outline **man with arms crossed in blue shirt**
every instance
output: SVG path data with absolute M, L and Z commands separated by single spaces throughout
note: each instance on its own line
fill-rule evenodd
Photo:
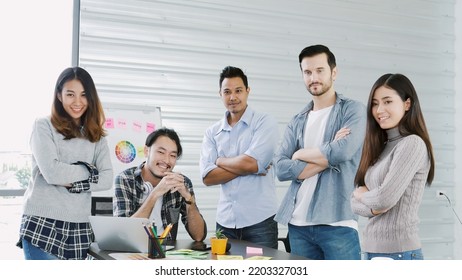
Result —
M 305 85 L 313 100 L 307 104 L 302 111 L 294 116 L 288 125 L 280 147 L 276 155 L 276 169 L 279 180 L 284 181 L 291 180 L 292 182 L 275 218 L 281 224 L 288 225 L 289 237 L 292 253 L 312 259 L 360 259 L 360 249 L 358 233 L 357 216 L 352 213 L 350 205 L 350 196 L 354 189 L 354 179 L 360 158 L 365 134 L 366 116 L 365 106 L 359 102 L 346 98 L 335 91 L 333 86 L 337 73 L 335 57 L 329 49 L 321 44 L 304 48 L 298 57 Z
M 271 166 L 278 139 L 278 131 L 277 122 L 271 116 L 254 111 L 247 103 L 250 90 L 246 76 L 241 69 L 231 66 L 224 68 L 220 76 L 220 95 L 227 110 L 223 119 L 219 121 L 207 129 L 203 139 L 200 163 L 200 170 L 204 184 L 208 186 L 221 184 L 220 197 L 217 208 L 217 229 L 221 229 L 228 238 L 244 240 L 272 248 L 277 248 L 278 229 L 274 217 L 277 206 L 274 177 L 274 170 Z

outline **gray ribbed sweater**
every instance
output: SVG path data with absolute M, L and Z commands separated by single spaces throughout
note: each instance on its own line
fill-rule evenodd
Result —
M 97 184 L 90 184 L 90 191 L 96 191 L 110 189 L 113 181 L 113 173 L 107 141 L 104 137 L 98 143 L 92 143 L 86 139 L 76 138 L 65 141 L 62 134 L 58 133 L 52 125 L 49 117 L 36 120 L 33 127 L 30 143 L 32 154 L 32 174 L 31 181 L 24 196 L 24 214 L 37 216 L 72 222 L 88 222 L 91 208 L 91 192 L 71 193 L 63 186 L 75 182 L 89 179 L 89 171 L 82 165 L 71 165 L 79 160 L 95 165 L 99 172 L 99 180 Z
M 364 179 L 369 191 L 364 193 L 360 201 L 352 197 L 351 202 L 353 213 L 370 218 L 362 234 L 362 251 L 373 253 L 390 253 L 407 251 L 422 248 L 418 234 L 418 210 L 421 202 L 429 171 L 430 163 L 426 146 L 422 139 L 415 134 L 386 143 L 385 149 L 376 164 L 369 168 Z M 388 139 L 393 139 L 400 134 L 396 128 L 388 131 Z M 385 213 L 373 216 L 370 209 L 382 211 L 389 209 Z

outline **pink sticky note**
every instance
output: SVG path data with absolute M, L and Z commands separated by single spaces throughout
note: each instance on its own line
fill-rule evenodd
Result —
M 151 132 L 155 131 L 155 127 L 156 127 L 154 123 L 149 123 L 149 121 L 146 125 L 146 131 L 147 133 L 151 133 Z
M 126 121 L 122 119 L 119 119 L 117 123 L 118 127 L 118 128 L 125 129 L 127 125 Z
M 142 126 L 141 122 L 135 121 L 133 123 L 133 130 L 137 132 L 141 132 L 142 128 Z
M 247 247 L 246 249 L 246 253 L 249 254 L 258 255 L 262 255 L 263 253 L 263 249 L 261 248 L 251 247 Z
M 107 118 L 105 122 L 105 128 L 108 129 L 113 129 L 114 127 L 114 119 L 112 118 Z

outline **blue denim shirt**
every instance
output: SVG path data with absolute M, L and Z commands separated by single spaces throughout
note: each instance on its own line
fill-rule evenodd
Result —
M 336 93 L 336 102 L 329 116 L 322 144 L 320 150 L 328 161 L 328 167 L 319 174 L 315 191 L 306 216 L 306 222 L 318 224 L 328 224 L 345 220 L 357 220 L 357 215 L 353 214 L 350 205 L 350 196 L 354 188 L 354 178 L 359 164 L 366 127 L 366 110 L 364 104 L 344 97 Z M 275 157 L 277 175 L 280 181 L 293 180 L 274 219 L 282 224 L 287 225 L 291 219 L 294 209 L 297 192 L 303 181 L 297 178 L 308 163 L 303 161 L 291 159 L 294 152 L 304 147 L 304 131 L 309 112 L 314 108 L 312 100 L 303 110 L 292 118 L 287 127 L 280 146 Z M 343 127 L 351 128 L 351 133 L 346 137 L 337 141 L 333 142 L 336 132 Z
M 232 128 L 227 121 L 228 111 L 222 119 L 207 129 L 203 140 L 200 161 L 200 172 L 203 179 L 211 171 L 217 167 L 215 163 L 218 157 L 233 157 L 245 154 L 257 160 L 258 168 L 257 173 L 238 177 L 221 185 L 220 197 L 217 207 L 217 216 L 216 220 L 220 225 L 230 228 L 242 228 L 256 224 L 274 215 L 277 210 L 277 203 L 274 166 L 266 170 L 272 162 L 279 138 L 277 123 L 275 119 L 269 115 L 256 112 L 248 106 L 240 120 Z M 257 175 L 266 172 L 266 176 Z

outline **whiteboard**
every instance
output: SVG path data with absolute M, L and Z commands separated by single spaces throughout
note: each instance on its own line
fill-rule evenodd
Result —
M 156 129 L 161 127 L 161 112 L 160 107 L 143 105 L 127 104 L 119 104 L 103 103 L 106 121 L 104 127 L 107 133 L 106 139 L 108 143 L 114 174 L 115 176 L 124 170 L 131 167 L 137 166 L 145 160 L 144 151 L 145 141 L 148 135 Z M 96 192 L 97 195 L 104 195 L 113 196 L 113 188 L 109 191 Z

